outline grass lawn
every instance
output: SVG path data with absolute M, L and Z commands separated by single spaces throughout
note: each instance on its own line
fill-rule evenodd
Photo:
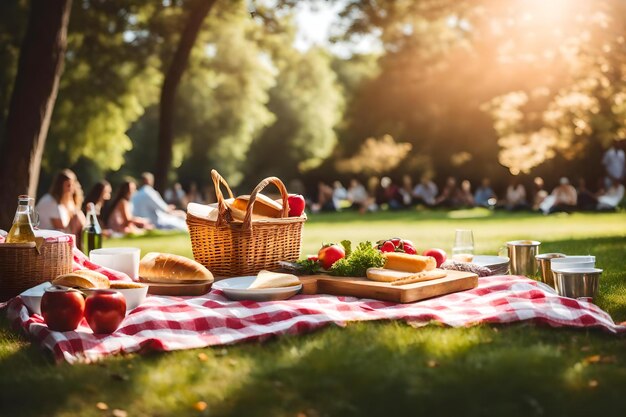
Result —
M 21 336 L 11 331 L 4 317 L 0 321 L 0 416 L 106 416 L 123 414 L 113 409 L 125 410 L 128 416 L 201 415 L 220 416 L 309 416 L 416 415 L 623 416 L 626 412 L 626 339 L 594 331 L 579 331 L 539 327 L 525 324 L 454 329 L 434 325 L 417 329 L 400 322 L 356 323 L 343 328 L 332 327 L 307 335 L 280 338 L 263 344 L 254 343 L 143 356 L 132 355 L 112 358 L 95 365 L 56 365 Z M 530 238 L 542 241 L 541 252 L 557 251 L 572 254 L 595 254 L 598 266 L 604 269 L 597 303 L 619 321 L 626 321 L 626 214 L 578 214 L 546 217 L 534 214 L 510 214 L 473 210 L 452 212 L 397 212 L 362 216 L 346 213 L 312 216 L 305 228 L 304 253 L 315 253 L 322 242 L 350 239 L 354 242 L 400 236 L 413 240 L 419 249 L 433 246 L 450 249 L 456 227 L 473 229 L 478 253 L 496 253 L 506 240 Z M 140 246 L 144 252 L 154 250 L 192 255 L 187 234 L 120 239 L 106 242 L 108 246 Z M 193 406 L 202 401 L 207 407 L 201 412 Z M 108 404 L 108 410 L 97 409 L 97 402 Z

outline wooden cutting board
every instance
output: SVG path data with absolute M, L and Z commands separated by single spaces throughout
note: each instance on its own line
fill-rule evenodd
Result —
M 388 283 L 372 281 L 365 278 L 355 278 L 337 277 L 325 275 L 300 276 L 303 285 L 302 294 L 326 294 L 344 296 L 350 296 L 402 303 L 408 303 L 474 288 L 478 285 L 478 276 L 472 273 L 459 271 L 447 271 L 447 276 L 443 278 L 399 286 L 393 286 Z
M 142 282 L 149 286 L 148 293 L 154 295 L 181 296 L 194 296 L 203 295 L 209 292 L 211 289 L 213 282 L 206 282 L 186 284 L 180 284 L 174 283 L 170 284 L 166 283 L 153 283 L 142 280 Z

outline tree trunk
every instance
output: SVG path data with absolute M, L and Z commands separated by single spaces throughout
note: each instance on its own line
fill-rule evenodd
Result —
M 2 147 L 2 160 L 0 164 L 0 228 L 9 229 L 16 207 L 18 194 L 27 194 L 35 198 L 38 182 L 42 155 L 61 76 L 67 40 L 67 32 L 72 0 L 32 0 L 26 32 L 21 46 L 17 72 L 8 113 L 6 137 Z
M 155 171 L 155 188 L 162 192 L 166 189 L 167 177 L 171 166 L 173 141 L 173 117 L 176 93 L 183 74 L 187 66 L 190 54 L 204 20 L 217 0 L 199 0 L 197 4 L 190 10 L 189 15 L 178 45 L 163 82 L 160 100 L 159 128 L 157 161 Z

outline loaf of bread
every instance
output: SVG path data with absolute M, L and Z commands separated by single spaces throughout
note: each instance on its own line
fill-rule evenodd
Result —
M 296 286 L 301 283 L 298 277 L 292 274 L 269 272 L 271 271 L 261 270 L 258 274 L 256 278 L 248 288 L 249 289 L 254 289 L 277 288 Z
M 255 200 L 253 210 L 254 215 L 273 218 L 280 218 L 283 209 L 282 204 L 260 193 L 258 193 Z M 245 215 L 251 195 L 243 195 L 237 197 L 230 204 L 230 208 L 234 211 L 233 216 L 234 218 L 240 217 L 241 213 Z
M 419 272 L 418 273 L 393 270 L 384 268 L 368 268 L 366 273 L 367 278 L 374 281 L 391 283 L 393 285 L 401 285 L 418 282 L 431 280 L 445 277 L 447 273 L 441 270 L 434 270 Z
M 436 268 L 436 262 L 435 258 L 427 256 L 414 255 L 398 252 L 391 252 L 382 254 L 385 258 L 385 263 L 384 268 L 398 271 L 413 272 L 413 273 L 432 270 Z
M 139 274 L 141 278 L 148 281 L 158 283 L 169 283 L 190 281 L 194 282 L 207 281 L 213 282 L 214 278 L 212 274 L 206 267 L 195 261 L 185 257 L 172 254 L 151 252 L 147 254 L 141 259 L 139 267 Z
M 53 285 L 58 285 L 82 289 L 103 289 L 110 288 L 110 281 L 105 275 L 98 272 L 86 269 L 83 269 L 59 276 L 52 281 Z

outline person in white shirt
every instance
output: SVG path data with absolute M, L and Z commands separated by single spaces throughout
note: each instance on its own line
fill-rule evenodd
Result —
M 438 193 L 438 189 L 437 185 L 426 176 L 423 176 L 420 181 L 420 182 L 413 190 L 413 196 L 415 200 L 418 204 L 424 204 L 428 206 L 434 206 L 436 198 Z
M 79 236 L 83 226 L 86 224 L 86 219 L 78 204 L 77 207 L 74 197 L 77 192 L 79 184 L 76 176 L 73 171 L 66 169 L 62 169 L 55 177 L 48 193 L 41 197 L 36 206 L 36 211 L 39 217 L 39 229 L 52 229 Z
M 369 208 L 369 205 L 373 203 L 372 199 L 368 193 L 364 185 L 360 183 L 357 179 L 351 179 L 349 188 L 347 191 L 347 198 L 352 204 L 351 208 L 356 209 L 363 213 Z
M 624 197 L 625 189 L 624 185 L 616 181 L 612 181 L 611 186 L 601 195 L 597 198 L 598 202 L 597 209 L 600 210 L 613 210 L 617 207 Z
M 332 197 L 333 203 L 337 211 L 339 211 L 347 200 L 348 198 L 348 193 L 347 191 L 340 181 L 336 180 L 333 184 L 333 188 Z
M 154 178 L 152 174 L 147 172 L 142 174 L 143 186 L 131 197 L 131 201 L 133 209 L 133 215 L 139 217 L 147 219 L 158 229 L 173 230 L 187 230 L 187 226 L 185 220 L 185 213 L 166 203 L 158 192 L 153 188 Z
M 610 148 L 605 153 L 603 157 L 602 162 L 606 170 L 607 177 L 605 181 L 606 188 L 610 188 L 612 181 L 620 182 L 625 178 L 626 168 L 626 157 L 624 151 L 619 148 L 619 141 L 615 140 Z
M 510 182 L 509 186 L 507 187 L 506 196 L 505 206 L 507 210 L 512 211 L 525 210 L 529 208 L 527 197 L 526 190 L 524 186 L 517 177 L 513 177 Z

